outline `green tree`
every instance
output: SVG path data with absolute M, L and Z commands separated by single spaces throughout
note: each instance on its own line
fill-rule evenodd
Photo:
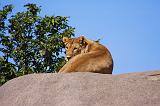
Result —
M 1 57 L 0 58 L 0 85 L 11 79 L 15 78 L 16 76 L 16 70 L 14 64 L 11 63 L 6 61 Z
M 0 12 L 0 52 L 3 53 L 3 57 L 1 56 L 0 64 L 2 68 L 0 70 L 0 80 L 3 80 L 3 82 L 7 81 L 8 77 L 4 77 L 7 79 L 1 78 L 3 76 L 11 76 L 14 72 L 14 76 L 10 77 L 9 79 L 12 78 L 22 75 L 28 74 L 31 73 L 54 72 L 58 71 L 63 65 L 64 63 L 64 58 L 61 54 L 63 51 L 64 46 L 61 39 L 65 36 L 68 37 L 74 36 L 74 28 L 68 25 L 68 17 L 56 16 L 45 16 L 43 17 L 39 16 L 39 14 L 41 10 L 36 4 L 27 4 L 23 6 L 26 8 L 26 11 L 16 13 L 16 14 L 9 17 L 9 15 L 12 11 L 13 10 L 13 6 L 12 5 L 8 5 L 4 7 L 3 8 Z M 9 62 L 9 58 L 13 60 L 13 62 Z M 8 74 L 2 74 L 4 73 L 10 73 Z

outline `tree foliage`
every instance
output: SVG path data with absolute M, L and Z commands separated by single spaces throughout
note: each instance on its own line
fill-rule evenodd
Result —
M 31 73 L 53 72 L 57 71 L 62 67 L 64 62 L 64 58 L 61 54 L 63 51 L 64 46 L 61 39 L 65 36 L 68 37 L 74 36 L 73 31 L 74 33 L 74 28 L 68 25 L 68 17 L 56 16 L 45 16 L 43 17 L 39 16 L 39 14 L 41 10 L 36 4 L 27 4 L 23 6 L 26 8 L 26 11 L 16 13 L 16 14 L 9 17 L 9 15 L 12 11 L 13 10 L 13 6 L 12 5 L 8 5 L 4 7 L 3 8 L 0 12 L 0 51 L 2 55 L 1 54 L 0 61 L 0 78 L 1 82 L 0 83 L 3 83 L 12 78 L 23 75 Z M 13 60 L 11 61 L 8 60 Z

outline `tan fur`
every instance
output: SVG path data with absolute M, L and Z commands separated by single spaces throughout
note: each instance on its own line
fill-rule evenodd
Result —
M 110 53 L 106 47 L 94 41 L 87 39 L 83 36 L 81 36 L 77 38 L 68 38 L 64 37 L 63 40 L 64 44 L 65 42 L 66 50 L 66 57 L 68 57 L 70 58 L 68 62 L 60 69 L 59 73 L 79 72 L 93 72 L 97 73 L 112 74 L 113 66 L 113 62 L 112 57 Z

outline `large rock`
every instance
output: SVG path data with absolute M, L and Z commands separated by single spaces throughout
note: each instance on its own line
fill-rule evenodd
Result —
M 7 83 L 0 87 L 0 106 L 160 106 L 160 71 L 156 71 L 152 72 L 147 72 L 116 75 L 99 74 L 93 73 L 80 73 L 58 74 L 33 74 L 20 77 L 7 82 Z

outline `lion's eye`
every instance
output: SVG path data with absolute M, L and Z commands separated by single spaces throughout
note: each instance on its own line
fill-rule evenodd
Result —
M 79 48 L 74 48 L 74 52 L 75 51 Z
M 68 47 L 64 47 L 67 49 L 68 49 Z

